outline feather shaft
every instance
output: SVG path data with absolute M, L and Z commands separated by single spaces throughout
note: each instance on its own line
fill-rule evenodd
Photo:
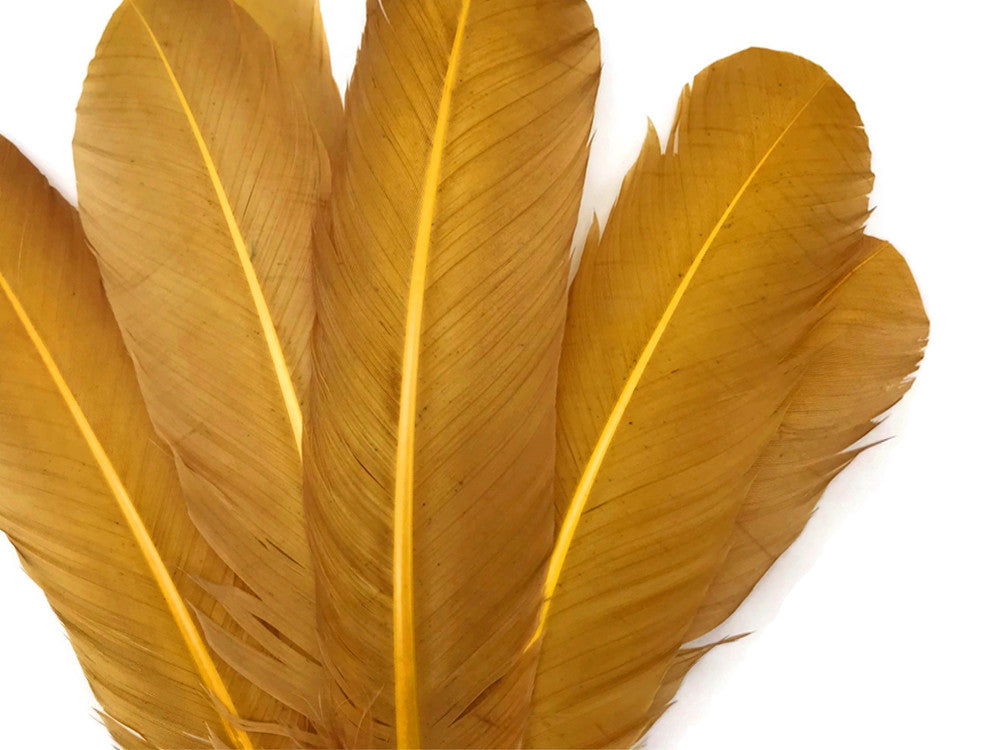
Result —
M 395 484 L 394 545 L 394 620 L 395 690 L 397 722 L 397 740 L 401 748 L 416 748 L 420 747 L 415 635 L 414 629 L 413 558 L 413 491 L 417 388 L 420 342 L 431 238 L 452 100 L 471 1 L 464 0 L 462 6 L 444 83 L 423 191 L 410 283 L 403 357 Z
M 893 246 L 887 241 L 881 241 L 879 245 L 860 261 L 857 265 L 853 267 L 817 302 L 816 307 L 819 308 L 826 304 L 833 295 L 837 292 L 868 264 L 874 260 L 881 254 Z

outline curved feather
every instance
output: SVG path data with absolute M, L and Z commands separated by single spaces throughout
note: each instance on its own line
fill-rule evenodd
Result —
M 770 567 L 801 533 L 828 484 L 863 450 L 851 448 L 875 427 L 878 419 L 907 393 L 927 340 L 928 322 L 915 281 L 903 257 L 887 242 L 866 236 L 859 254 L 862 259 L 822 301 L 823 317 L 806 346 L 813 352 L 802 377 L 791 395 L 780 427 L 754 465 L 753 480 L 740 508 L 728 545 L 728 552 L 686 633 L 685 642 L 701 638 L 731 616 Z M 647 718 L 651 725 L 673 700 L 684 674 L 707 649 L 689 651 L 674 660 Z
M 271 42 L 245 13 L 228 0 L 137 0 L 125 2 L 113 16 L 92 62 L 80 101 L 74 145 L 82 219 L 100 266 L 109 299 L 120 324 L 155 426 L 175 456 L 189 511 L 200 532 L 258 601 L 253 608 L 239 597 L 228 597 L 226 607 L 245 632 L 266 624 L 259 640 L 267 660 L 248 652 L 235 665 L 264 688 L 319 722 L 319 655 L 315 619 L 315 587 L 302 507 L 301 408 L 310 374 L 309 340 L 314 312 L 311 290 L 312 222 L 328 176 L 320 144 L 301 100 L 278 66 Z M 228 654 L 241 645 L 238 639 L 214 645 Z M 288 684 L 295 685 L 297 696 L 286 695 Z
M 212 606 L 184 574 L 224 576 L 225 567 L 189 523 L 172 461 L 149 422 L 131 364 L 100 283 L 97 267 L 86 245 L 77 214 L 10 142 L 0 140 L 0 425 L 5 439 L 0 446 L 0 525 L 16 547 L 26 570 L 41 587 L 66 627 L 95 695 L 111 719 L 107 726 L 126 748 L 137 744 L 123 726 L 156 746 L 210 747 L 206 729 L 212 729 L 244 748 L 252 747 L 249 736 L 229 721 L 243 710 L 261 710 L 251 702 L 255 691 L 223 666 L 221 674 L 185 602 Z
M 335 182 L 329 246 L 318 254 L 316 369 L 311 429 L 306 446 L 307 507 L 318 574 L 325 654 L 338 682 L 330 704 L 338 706 L 346 742 L 361 745 L 513 746 L 520 742 L 535 655 L 522 653 L 538 615 L 540 574 L 552 543 L 551 479 L 554 463 L 555 381 L 564 316 L 568 255 L 581 194 L 598 72 L 598 40 L 585 2 L 553 0 L 527 4 L 470 0 L 388 0 L 368 3 L 368 24 L 347 99 L 344 162 Z
M 650 705 L 708 585 L 718 569 L 754 463 L 776 429 L 786 401 L 802 372 L 802 342 L 818 321 L 817 304 L 858 259 L 857 243 L 865 220 L 871 180 L 867 143 L 853 103 L 822 69 L 793 55 L 750 49 L 708 67 L 684 92 L 665 154 L 652 130 L 598 244 L 587 248 L 573 286 L 560 375 L 556 498 L 560 529 L 545 585 L 546 604 L 538 633 L 542 651 L 527 740 L 528 747 L 628 746 L 638 738 Z
M 865 237 L 859 254 L 864 259 L 846 275 L 823 303 L 825 317 L 808 344 L 815 352 L 787 406 L 780 428 L 754 466 L 754 479 L 738 515 L 727 559 L 717 575 L 688 631 L 689 640 L 702 637 L 730 616 L 767 569 L 800 533 L 830 481 L 861 452 L 849 449 L 877 426 L 877 419 L 899 401 L 909 389 L 928 337 L 928 323 L 917 287 L 903 257 L 886 241 Z

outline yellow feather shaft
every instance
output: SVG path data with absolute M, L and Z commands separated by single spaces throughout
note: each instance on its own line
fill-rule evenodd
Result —
M 418 229 L 416 235 L 409 293 L 402 368 L 395 482 L 394 517 L 394 634 L 396 738 L 398 748 L 418 748 L 420 743 L 414 623 L 413 561 L 413 488 L 418 364 L 429 251 L 452 99 L 471 0 L 463 0 L 442 92 L 432 146 L 424 183 Z
M 874 251 L 873 251 L 860 262 L 854 266 L 816 303 L 815 307 L 818 308 L 822 306 L 846 283 L 865 266 L 872 261 L 884 251 L 892 247 L 890 243 L 886 241 L 882 241 Z

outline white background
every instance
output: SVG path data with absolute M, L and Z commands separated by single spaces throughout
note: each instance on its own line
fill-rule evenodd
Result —
M 877 433 L 899 437 L 865 454 L 828 492 L 811 526 L 721 633 L 756 632 L 711 654 L 691 675 L 674 707 L 655 729 L 649 746 L 673 750 L 841 748 L 1000 748 L 997 615 L 999 496 L 996 484 L 998 400 L 996 385 L 999 188 L 996 21 L 987 2 L 783 1 L 590 0 L 603 40 L 605 66 L 584 216 L 596 210 L 603 219 L 643 136 L 647 115 L 664 132 L 681 86 L 711 61 L 752 45 L 795 51 L 820 63 L 853 95 L 869 131 L 877 177 L 871 233 L 892 240 L 911 262 L 932 321 L 931 346 L 914 390 Z M 74 109 L 86 68 L 115 0 L 0 0 L 0 131 L 20 145 L 67 195 L 74 196 L 71 145 Z M 5 748 L 104 748 L 110 743 L 94 716 L 91 696 L 60 627 L 39 592 L 21 571 L 8 543 L 0 541 L 0 712 Z M 339 83 L 348 77 L 363 23 L 363 0 L 332 0 L 323 3 Z

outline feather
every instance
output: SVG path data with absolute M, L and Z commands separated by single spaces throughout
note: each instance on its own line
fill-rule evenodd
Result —
M 296 685 L 296 708 L 309 707 L 309 720 L 319 721 L 317 674 L 320 662 L 315 619 L 315 588 L 302 504 L 301 407 L 310 375 L 309 341 L 314 313 L 311 291 L 312 221 L 329 176 L 321 146 L 302 102 L 277 65 L 272 43 L 245 13 L 227 0 L 127 0 L 114 15 L 92 61 L 80 103 L 74 146 L 82 220 L 100 266 L 105 287 L 133 359 L 154 426 L 175 456 L 190 515 L 204 537 L 254 597 L 227 597 L 225 606 L 244 632 L 256 628 L 263 654 L 247 654 L 234 665 L 274 696 Z M 237 641 L 215 644 L 226 654 L 241 646 Z
M 142 747 L 135 734 L 160 747 L 209 747 L 206 726 L 244 748 L 251 740 L 226 720 L 231 714 L 264 709 L 252 688 L 223 666 L 217 668 L 185 602 L 209 608 L 211 603 L 181 571 L 220 578 L 227 569 L 193 529 L 185 512 L 175 467 L 149 422 L 132 367 L 101 286 L 96 263 L 87 248 L 77 214 L 11 144 L 0 137 L 0 401 L 0 526 L 13 542 L 28 573 L 40 585 L 65 626 L 93 690 L 108 717 L 106 723 L 122 747 Z
M 867 142 L 852 101 L 822 69 L 794 55 L 750 49 L 710 66 L 683 92 L 665 154 L 652 129 L 599 241 L 586 248 L 572 290 L 558 397 L 559 437 L 556 471 L 558 538 L 546 575 L 543 614 L 537 635 L 542 651 L 526 744 L 530 747 L 628 746 L 638 739 L 653 699 L 708 587 L 720 566 L 757 458 L 772 437 L 806 361 L 802 343 L 821 319 L 821 300 L 861 258 L 860 240 L 871 182 Z
M 340 149 L 337 139 L 343 116 L 343 108 L 340 93 L 332 77 L 330 57 L 319 0 L 238 0 L 238 4 L 249 13 L 273 41 L 280 61 L 299 87 L 310 113 L 312 121 L 332 157 Z
M 861 260 L 826 298 L 824 318 L 807 345 L 814 352 L 786 407 L 780 428 L 756 463 L 750 489 L 737 518 L 727 559 L 714 580 L 688 633 L 689 639 L 700 638 L 729 618 L 767 569 L 798 536 L 830 481 L 862 451 L 849 449 L 877 426 L 877 418 L 899 401 L 908 390 L 928 337 L 928 323 L 918 290 L 904 259 L 888 242 L 868 237 L 862 241 Z
M 806 344 L 811 352 L 807 368 L 788 401 L 780 427 L 754 465 L 749 491 L 743 500 L 728 544 L 728 552 L 685 635 L 685 641 L 700 639 L 731 616 L 770 567 L 802 531 L 826 487 L 862 450 L 850 449 L 876 426 L 878 417 L 898 402 L 908 390 L 928 337 L 928 323 L 918 290 L 904 259 L 889 243 L 866 236 L 862 241 L 861 260 L 823 300 L 824 316 Z M 707 649 L 699 649 L 675 659 L 647 717 L 648 724 L 654 723 L 673 699 L 682 676 Z
M 386 0 L 368 3 L 368 23 L 346 103 L 346 130 L 342 169 L 334 179 L 333 214 L 326 247 L 317 254 L 316 374 L 306 456 L 306 508 L 317 572 L 324 655 L 337 680 L 331 705 L 337 705 L 345 743 L 362 746 L 517 746 L 523 730 L 536 652 L 523 652 L 536 623 L 542 572 L 554 535 L 551 499 L 555 444 L 555 379 L 565 313 L 568 255 L 582 189 L 599 67 L 598 39 L 587 4 L 574 0 L 474 3 L 467 0 Z
M 74 147 L 82 212 L 76 213 L 12 145 L 0 140 L 0 523 L 66 627 L 113 739 L 123 747 L 623 747 L 633 745 L 669 705 L 688 672 L 714 645 L 706 635 L 728 618 L 803 528 L 828 483 L 862 451 L 861 441 L 907 390 L 927 338 L 928 322 L 907 264 L 890 244 L 863 235 L 872 180 L 867 140 L 853 103 L 823 69 L 790 54 L 755 49 L 718 61 L 683 90 L 665 152 L 652 126 L 602 234 L 595 220 L 569 294 L 569 251 L 584 181 L 599 66 L 599 41 L 585 0 L 368 0 L 368 22 L 345 112 L 332 77 L 318 0 L 126 0 L 111 19 L 85 81 Z

